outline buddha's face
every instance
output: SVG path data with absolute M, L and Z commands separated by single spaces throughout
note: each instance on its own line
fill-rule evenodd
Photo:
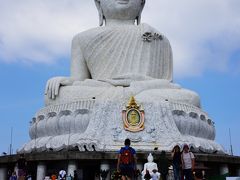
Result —
M 111 19 L 130 20 L 134 20 L 138 16 L 141 11 L 143 7 L 143 1 L 145 0 L 98 0 L 103 11 L 103 14 L 106 19 Z

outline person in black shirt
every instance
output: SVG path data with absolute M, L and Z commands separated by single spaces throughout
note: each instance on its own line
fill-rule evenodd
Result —
M 161 176 L 162 180 L 167 180 L 168 170 L 169 165 L 168 160 L 166 156 L 166 152 L 164 151 L 162 151 L 159 158 L 159 165 L 158 169 L 161 174 Z
M 74 176 L 73 180 L 78 180 L 78 177 L 77 170 L 74 170 Z
M 181 156 L 180 147 L 177 145 L 173 148 L 172 152 L 173 166 L 174 176 L 174 180 L 181 180 Z
M 27 165 L 26 159 L 25 159 L 23 154 L 21 154 L 20 157 L 17 162 L 18 170 L 18 174 L 19 180 L 24 180 L 26 175 L 26 163 Z

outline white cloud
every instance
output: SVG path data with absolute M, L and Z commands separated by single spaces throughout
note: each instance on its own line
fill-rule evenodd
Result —
M 8 62 L 17 61 L 30 62 L 51 63 L 63 56 L 69 56 L 72 36 L 77 33 L 97 24 L 97 13 L 94 9 L 94 2 L 82 3 L 78 0 L 71 0 L 73 1 L 64 0 L 60 1 L 56 0 L 35 0 L 37 1 L 25 0 L 20 1 L 14 0 L 1 2 L 0 10 L 1 14 L 0 19 L 1 24 L 0 29 L 0 60 Z M 92 18 L 96 19 L 95 21 L 90 19 Z
M 195 0 L 184 0 L 180 1 L 170 0 L 148 0 L 142 16 L 142 20 L 155 27 L 168 37 L 172 45 L 174 56 L 174 66 L 175 76 L 179 77 L 194 76 L 203 74 L 207 70 L 230 71 L 231 58 L 232 54 L 240 50 L 239 44 L 240 40 L 240 13 L 239 9 L 240 5 L 240 0 Z M 8 62 L 20 61 L 30 63 L 52 63 L 63 57 L 70 57 L 70 49 L 71 39 L 74 34 L 98 25 L 98 18 L 96 9 L 93 0 L 84 1 L 82 0 L 34 0 L 7 0 L 0 0 L 1 5 L 0 8 L 0 60 Z

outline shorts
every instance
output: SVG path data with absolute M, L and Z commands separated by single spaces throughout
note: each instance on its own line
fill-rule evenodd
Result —
M 126 176 L 131 178 L 134 177 L 134 169 L 132 165 L 120 165 L 120 169 L 121 173 L 122 176 Z

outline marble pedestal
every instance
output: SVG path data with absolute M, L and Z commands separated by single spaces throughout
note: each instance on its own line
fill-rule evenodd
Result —
M 117 151 L 123 144 L 125 138 L 130 138 L 134 147 L 140 151 L 149 151 L 156 149 L 170 151 L 177 144 L 181 145 L 186 143 L 196 150 L 211 153 L 215 152 L 223 153 L 222 147 L 214 141 L 215 135 L 215 131 L 214 122 L 208 117 L 207 113 L 203 112 L 201 109 L 191 105 L 172 101 L 164 99 L 156 102 L 142 102 L 136 98 L 137 102 L 144 108 L 145 116 L 144 130 L 137 132 L 131 132 L 124 129 L 122 117 L 122 111 L 127 103 L 127 99 L 116 101 L 106 100 L 106 101 L 94 99 L 85 100 L 81 100 L 74 102 L 62 104 L 50 105 L 38 111 L 31 124 L 30 131 L 31 141 L 26 144 L 18 151 L 28 153 L 35 151 L 41 152 L 50 150 L 57 151 L 64 149 L 77 149 L 80 151 Z

